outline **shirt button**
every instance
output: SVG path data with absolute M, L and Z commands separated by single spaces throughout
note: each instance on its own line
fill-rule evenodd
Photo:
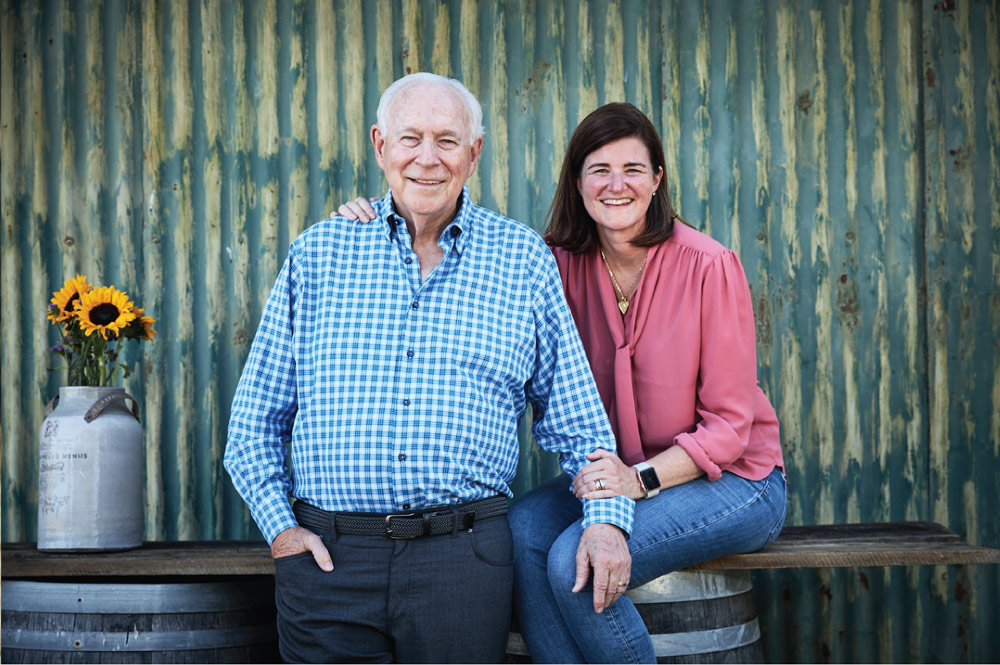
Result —
M 400 461 L 404 461 L 407 459 L 407 455 L 404 453 L 400 453 L 398 456 L 398 460 Z
M 411 359 L 414 355 L 414 351 L 412 349 L 408 349 L 406 352 L 406 356 Z
M 408 399 L 404 399 L 402 403 L 403 403 L 404 406 L 409 406 L 410 404 L 410 400 Z
M 412 308 L 416 310 L 417 308 L 418 310 L 418 300 L 417 302 L 416 300 L 412 302 Z
M 411 262 L 413 261 L 411 257 L 407 257 L 404 259 L 404 263 L 408 265 L 413 263 Z
M 405 510 L 409 510 L 411 506 L 411 504 L 407 503 L 402 505 L 402 509 Z

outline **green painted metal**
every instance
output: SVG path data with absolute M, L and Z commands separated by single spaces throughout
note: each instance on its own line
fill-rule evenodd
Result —
M 47 372 L 54 335 L 43 309 L 52 292 L 76 272 L 127 289 L 158 321 L 159 337 L 129 359 L 139 370 L 126 386 L 141 402 L 145 426 L 146 539 L 244 538 L 258 534 L 220 466 L 230 402 L 267 292 L 292 238 L 343 199 L 385 188 L 366 139 L 380 90 L 409 71 L 428 70 L 461 78 L 485 105 L 486 148 L 470 187 L 475 199 L 541 230 L 565 145 L 578 120 L 603 101 L 631 100 L 651 116 L 664 138 L 674 199 L 684 218 L 740 252 L 751 284 L 757 318 L 760 380 L 781 416 L 791 490 L 788 523 L 924 519 L 942 522 L 972 542 L 1000 547 L 1000 349 L 1000 11 L 997 0 L 715 1 L 649 3 L 632 0 L 475 2 L 471 0 L 328 1 L 1 0 L 0 139 L 2 201 L 1 331 L 2 540 L 31 540 L 36 529 L 38 425 L 62 378 Z M 997 566 L 777 571 L 754 577 L 769 661 L 1000 661 Z M 554 472 L 555 464 L 525 443 L 518 493 Z

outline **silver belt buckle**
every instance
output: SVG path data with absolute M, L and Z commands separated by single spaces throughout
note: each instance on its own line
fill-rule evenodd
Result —
M 392 527 L 392 519 L 397 518 L 416 517 L 416 513 L 410 513 L 394 514 L 386 515 L 385 524 L 386 535 L 391 539 L 409 539 L 414 538 L 417 536 L 402 536 L 394 535 Z

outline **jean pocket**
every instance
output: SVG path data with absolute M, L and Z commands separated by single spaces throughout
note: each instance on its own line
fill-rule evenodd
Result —
M 506 517 L 494 519 L 489 523 L 482 525 L 477 524 L 471 531 L 472 549 L 477 559 L 491 566 L 504 567 L 511 567 L 513 563 L 513 545 L 511 533 Z

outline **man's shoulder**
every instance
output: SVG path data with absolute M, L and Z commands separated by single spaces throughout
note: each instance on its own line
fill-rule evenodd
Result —
M 526 224 L 497 212 L 481 206 L 473 205 L 472 212 L 475 218 L 477 233 L 481 233 L 487 241 L 510 244 L 515 243 L 512 247 L 529 248 L 535 251 L 548 252 L 546 244 L 539 233 Z
M 369 231 L 374 227 L 374 223 L 369 224 L 351 220 L 339 215 L 335 215 L 326 219 L 318 221 L 309 226 L 299 234 L 292 244 L 293 251 L 308 251 L 320 248 L 328 248 L 354 236 L 360 229 L 364 228 Z

